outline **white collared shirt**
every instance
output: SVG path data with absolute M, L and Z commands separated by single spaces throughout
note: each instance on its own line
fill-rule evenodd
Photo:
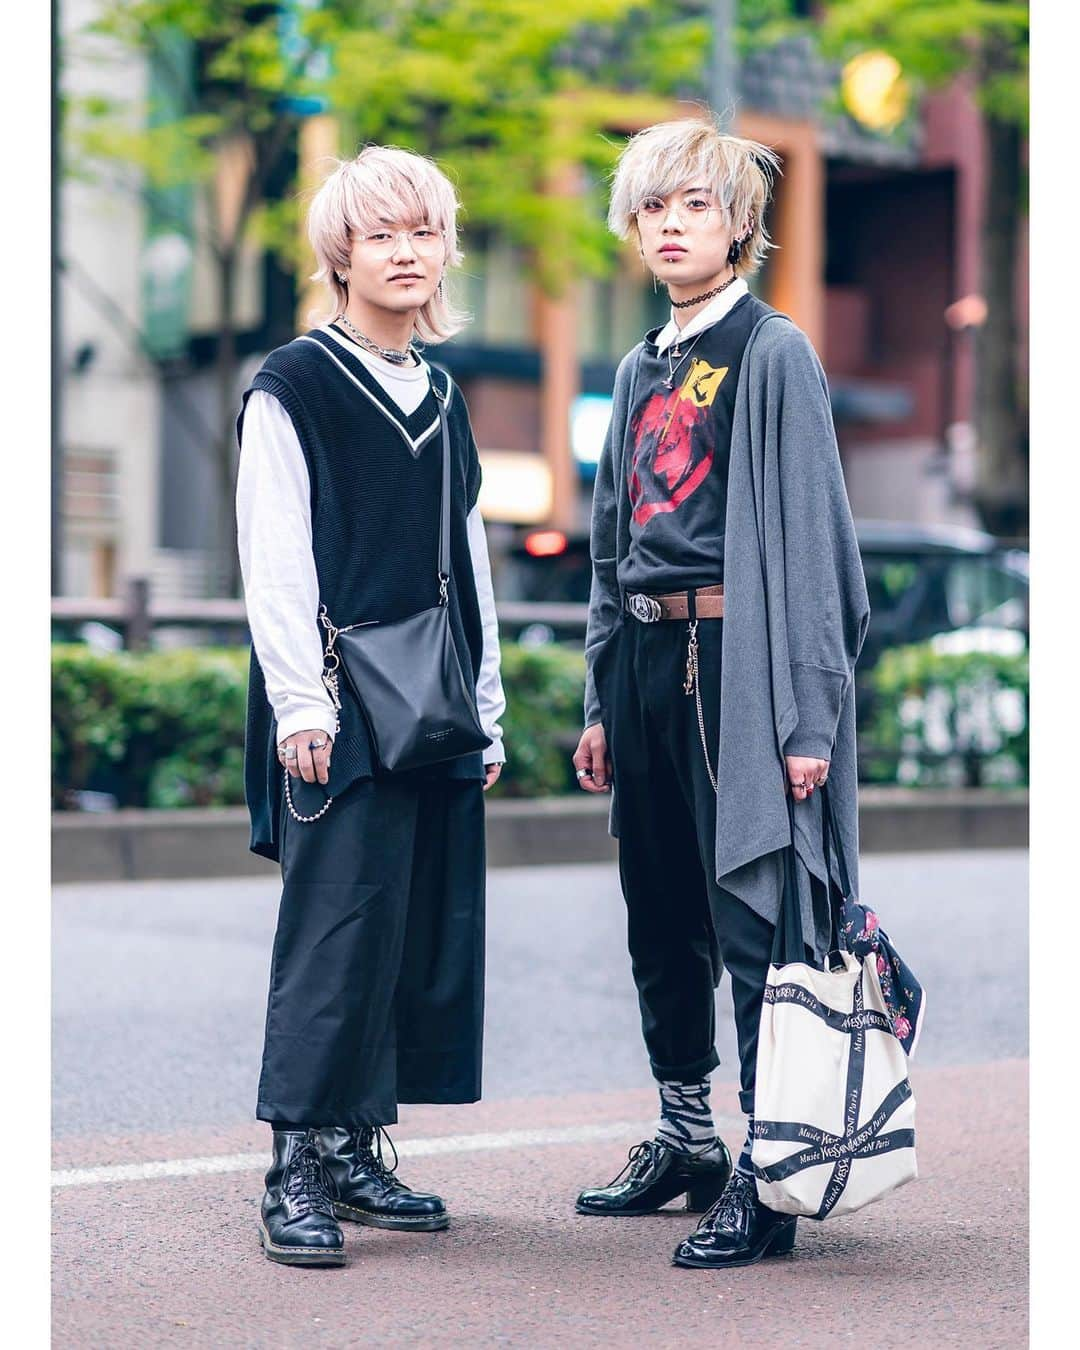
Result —
M 749 292 L 749 288 L 744 278 L 739 278 L 680 328 L 676 320 L 676 312 L 673 308 L 668 322 L 658 335 L 656 343 L 659 354 L 663 354 L 677 339 L 684 340 L 692 338 L 724 317 L 733 307 L 736 302 Z

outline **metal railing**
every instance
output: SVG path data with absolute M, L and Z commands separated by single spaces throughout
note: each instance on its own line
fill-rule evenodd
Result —
M 125 597 L 112 598 L 52 597 L 51 614 L 54 627 L 71 630 L 89 623 L 102 624 L 118 633 L 126 650 L 139 650 L 151 647 L 154 631 L 165 628 L 190 628 L 229 631 L 231 640 L 243 642 L 249 637 L 245 602 L 240 599 L 153 599 L 149 583 L 144 577 L 130 580 Z M 501 634 L 514 637 L 534 627 L 548 629 L 554 637 L 584 638 L 588 607 L 584 604 L 503 601 L 496 605 Z

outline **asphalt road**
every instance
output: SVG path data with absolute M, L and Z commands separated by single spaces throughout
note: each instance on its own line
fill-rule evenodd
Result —
M 64 886 L 56 888 L 53 908 L 54 1134 L 163 1132 L 190 1126 L 237 1124 L 251 1119 L 258 1069 L 270 951 L 278 894 L 277 872 L 268 865 L 266 879 Z M 613 866 L 494 870 L 489 876 L 488 963 L 484 1096 L 491 1100 L 646 1087 L 650 1084 L 624 937 L 625 912 Z M 1027 1055 L 1027 855 L 1024 851 L 871 855 L 862 861 L 862 894 L 926 988 L 928 1012 L 918 1062 L 932 1067 L 1020 1057 Z M 738 1077 L 727 977 L 718 989 L 719 1081 Z
M 673 1269 L 669 1253 L 697 1220 L 674 1208 L 646 1218 L 609 1221 L 575 1215 L 572 1199 L 581 1185 L 606 1183 L 651 1126 L 656 1100 L 642 1052 L 616 875 L 610 866 L 498 871 L 490 877 L 485 1101 L 477 1105 L 405 1107 L 396 1132 L 404 1180 L 447 1196 L 453 1221 L 445 1234 L 383 1233 L 347 1226 L 345 1269 L 302 1271 L 271 1265 L 258 1250 L 255 1220 L 267 1155 L 267 1127 L 251 1120 L 277 885 L 270 869 L 265 881 L 60 887 L 54 904 L 55 1102 L 52 1345 L 61 1350 L 144 1350 L 176 1345 L 203 1350 L 296 1350 L 428 1346 L 677 1350 L 693 1335 L 731 1347 L 780 1345 L 825 1350 L 848 1343 L 1010 1350 L 1027 1343 L 1026 854 L 987 852 L 868 857 L 862 891 L 928 990 L 928 1017 L 912 1078 L 916 1099 L 920 1179 L 854 1215 L 801 1225 L 793 1255 L 727 1274 Z M 720 1132 L 733 1150 L 741 1139 L 727 983 L 719 991 L 721 1069 L 714 1078 L 713 1104 Z

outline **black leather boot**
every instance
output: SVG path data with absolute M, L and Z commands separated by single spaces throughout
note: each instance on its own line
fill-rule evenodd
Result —
M 702 1219 L 696 1231 L 679 1245 L 673 1256 L 673 1264 L 687 1267 L 724 1269 L 753 1265 L 765 1257 L 791 1253 L 795 1244 L 797 1217 L 770 1210 L 758 1200 L 754 1180 L 737 1171 L 718 1201 Z
M 266 1258 L 280 1263 L 311 1266 L 343 1265 L 345 1261 L 344 1240 L 341 1228 L 335 1220 L 322 1164 L 311 1131 L 300 1132 L 273 1131 L 273 1160 L 265 1179 L 266 1189 L 261 1206 L 260 1237 Z
M 338 1218 L 384 1229 L 415 1231 L 435 1231 L 447 1228 L 449 1219 L 444 1202 L 436 1195 L 415 1193 L 395 1176 L 398 1161 L 395 1149 L 393 1167 L 386 1167 L 382 1155 L 382 1140 L 385 1136 L 393 1151 L 393 1144 L 381 1127 L 365 1127 L 358 1130 L 323 1128 L 317 1135 L 318 1146 L 328 1175 L 335 1214 Z
M 636 1216 L 654 1213 L 678 1195 L 687 1194 L 686 1209 L 692 1213 L 707 1210 L 722 1192 L 731 1174 L 731 1159 L 726 1147 L 718 1140 L 720 1151 L 718 1162 L 715 1149 L 708 1161 L 674 1150 L 659 1140 L 645 1140 L 630 1150 L 627 1165 L 606 1187 L 584 1189 L 576 1200 L 577 1213 L 612 1216 Z

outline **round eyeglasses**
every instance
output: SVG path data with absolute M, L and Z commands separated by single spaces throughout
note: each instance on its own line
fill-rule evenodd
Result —
M 375 257 L 389 258 L 396 252 L 399 238 L 405 237 L 416 255 L 427 257 L 437 255 L 444 246 L 444 234 L 428 224 L 400 230 L 379 229 L 363 237 L 364 248 Z
M 640 222 L 655 228 L 664 222 L 672 210 L 676 211 L 681 221 L 690 226 L 703 226 L 707 221 L 711 212 L 716 209 L 715 205 L 707 196 L 693 195 L 676 204 L 668 205 L 661 197 L 651 196 L 643 198 L 634 212 Z

